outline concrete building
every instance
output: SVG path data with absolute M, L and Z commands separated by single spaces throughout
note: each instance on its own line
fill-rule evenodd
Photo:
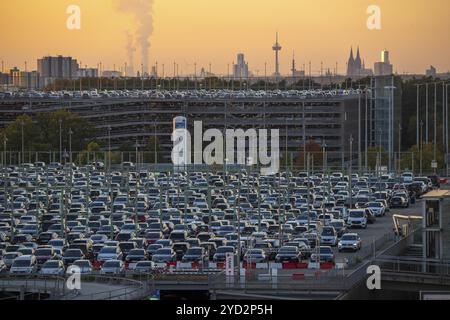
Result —
M 96 68 L 82 68 L 84 69 L 79 69 L 76 74 L 76 77 L 80 78 L 89 77 L 98 77 L 98 69 Z
M 385 50 L 384 49 L 381 53 L 381 61 L 374 64 L 374 75 L 377 76 L 385 76 L 392 75 L 393 73 L 393 66 L 390 62 L 389 55 L 389 51 Z
M 111 71 L 107 70 L 102 72 L 102 77 L 109 78 L 118 78 L 122 76 L 121 72 L 117 71 Z
M 379 76 L 372 79 L 372 87 L 371 100 L 369 104 L 370 121 L 369 128 L 369 144 L 375 147 L 382 146 L 384 150 L 389 152 L 390 163 L 387 164 L 393 169 L 393 154 L 398 151 L 398 143 L 399 123 L 401 123 L 401 108 L 402 102 L 401 79 L 390 76 Z
M 422 234 L 423 248 L 423 260 L 427 262 L 444 262 L 448 263 L 450 260 L 450 191 L 444 190 L 436 190 L 425 194 L 422 198 L 424 199 L 423 204 Z
M 20 71 L 17 67 L 13 67 L 15 68 L 11 69 L 9 74 L 10 84 L 15 87 L 19 87 L 20 85 Z
M 108 136 L 107 127 L 111 125 L 111 143 L 114 148 L 128 143 L 133 144 L 137 141 L 146 141 L 155 134 L 160 140 L 165 162 L 169 163 L 173 144 L 171 140 L 173 118 L 177 116 L 186 117 L 188 129 L 192 131 L 194 121 L 202 121 L 204 130 L 211 128 L 228 129 L 279 129 L 280 139 L 280 153 L 295 157 L 299 155 L 300 151 L 304 144 L 312 141 L 320 145 L 326 144 L 328 160 L 341 168 L 349 160 L 349 138 L 353 135 L 353 159 L 356 159 L 358 140 L 358 128 L 361 127 L 361 141 L 365 140 L 365 112 L 363 108 L 358 113 L 358 95 L 338 95 L 333 97 L 289 98 L 284 97 L 260 98 L 256 97 L 236 98 L 151 98 L 103 99 L 101 105 L 96 101 L 88 99 L 78 99 L 65 102 L 48 99 L 0 101 L 0 115 L 5 125 L 15 120 L 17 116 L 23 113 L 22 107 L 25 101 L 30 107 L 26 113 L 33 117 L 42 110 L 47 111 L 70 106 L 70 110 L 88 120 L 97 128 L 99 140 L 107 142 Z
M 52 83 L 58 79 L 71 79 L 76 78 L 79 67 L 77 60 L 70 57 L 64 57 L 60 55 L 58 56 L 48 56 L 37 60 L 37 64 L 38 70 L 37 70 L 40 75 L 44 86 L 48 85 Z
M 233 77 L 236 78 L 248 78 L 249 76 L 249 71 L 248 64 L 245 60 L 244 54 L 243 53 L 239 53 L 237 56 L 237 62 L 233 67 Z
M 432 66 L 430 66 L 430 68 L 426 70 L 426 77 L 429 77 L 436 78 L 437 72 L 436 68 Z
M 30 90 L 31 89 L 37 90 L 42 88 L 41 78 L 39 73 L 36 71 L 33 71 L 29 72 L 20 72 L 19 75 L 19 87 L 21 88 Z

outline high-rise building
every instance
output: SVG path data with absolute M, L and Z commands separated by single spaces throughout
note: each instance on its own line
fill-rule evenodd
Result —
M 383 76 L 392 75 L 393 73 L 393 66 L 390 62 L 389 55 L 389 51 L 385 50 L 384 49 L 381 53 L 381 60 L 380 62 L 376 62 L 374 66 L 374 72 L 375 76 Z
M 245 60 L 244 54 L 243 53 L 239 53 L 237 56 L 237 62 L 233 67 L 233 76 L 236 78 L 248 78 L 249 74 L 248 64 Z
M 58 79 L 71 79 L 77 77 L 77 74 L 79 67 L 77 60 L 70 57 L 57 56 L 53 57 L 52 56 L 48 56 L 37 60 L 38 71 L 45 85 L 49 84 L 53 82 Z
M 10 84 L 14 86 L 15 87 L 19 87 L 20 83 L 20 70 L 16 67 L 14 67 L 14 68 L 10 70 L 9 78 L 10 80 Z

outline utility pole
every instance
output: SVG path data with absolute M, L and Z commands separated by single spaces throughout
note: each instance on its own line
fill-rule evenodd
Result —
M 353 158 L 352 160 L 353 144 L 353 136 L 351 135 L 349 140 L 350 146 L 350 155 L 349 172 L 349 187 L 350 205 L 350 209 L 352 209 L 352 164 Z
M 62 119 L 60 118 L 58 122 L 59 122 L 59 144 L 60 162 L 62 165 Z
M 402 129 L 400 121 L 399 120 L 399 125 L 398 142 L 398 173 L 400 176 L 401 172 L 401 133 Z

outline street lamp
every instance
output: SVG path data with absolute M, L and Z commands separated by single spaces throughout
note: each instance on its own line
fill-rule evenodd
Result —
M 352 160 L 353 162 L 352 156 L 353 142 L 354 140 L 352 135 L 351 135 L 349 140 L 350 148 L 350 154 L 349 173 L 349 193 L 350 199 L 349 203 L 350 205 L 350 209 L 352 209 Z
M 69 151 L 70 163 L 72 163 L 72 136 L 73 132 L 71 128 L 69 130 Z
M 108 171 L 110 171 L 111 163 L 111 126 L 108 126 L 107 131 L 108 129 Z
M 389 145 L 388 149 L 389 161 L 388 165 L 389 171 L 391 171 L 392 165 L 392 154 L 394 150 L 393 146 L 394 146 L 393 140 L 394 128 L 394 95 L 394 90 L 397 88 L 393 85 L 394 83 L 393 78 L 392 81 L 392 85 L 383 87 L 387 90 L 389 90 L 390 94 L 388 98 L 389 102 L 389 131 L 388 129 L 389 135 Z
M 25 121 L 21 120 L 21 151 L 22 149 L 21 156 L 21 163 L 25 162 L 24 161 L 24 122 Z
M 421 119 L 420 124 L 420 144 L 419 148 L 420 158 L 420 174 L 422 177 L 422 170 L 423 152 L 423 122 Z
M 60 159 L 60 163 L 62 163 L 62 119 L 59 119 L 59 147 Z

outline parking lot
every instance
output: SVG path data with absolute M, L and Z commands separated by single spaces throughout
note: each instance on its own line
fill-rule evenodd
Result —
M 326 263 L 332 266 L 350 259 L 361 250 L 372 248 L 372 244 L 394 234 L 391 214 L 420 215 L 420 195 L 437 186 L 436 179 L 424 177 L 413 177 L 409 172 L 399 176 L 384 174 L 352 174 L 351 179 L 343 172 L 320 173 L 282 172 L 275 176 L 264 176 L 248 168 L 234 171 L 197 171 L 153 172 L 137 168 L 133 163 L 125 162 L 118 167 L 109 169 L 101 162 L 79 167 L 73 164 L 45 163 L 38 162 L 3 168 L 0 182 L 0 271 L 12 274 L 40 273 L 46 275 L 60 275 L 69 271 L 71 266 L 77 266 L 80 272 L 114 275 L 130 272 L 150 273 L 170 265 L 186 268 L 223 268 L 228 255 L 234 257 L 234 265 L 240 262 L 244 265 L 274 263 L 295 268 L 313 263 Z

